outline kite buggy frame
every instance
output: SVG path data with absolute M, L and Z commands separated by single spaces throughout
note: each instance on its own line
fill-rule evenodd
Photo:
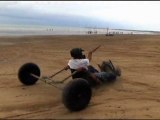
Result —
M 79 111 L 87 107 L 91 99 L 92 93 L 92 86 L 89 81 L 89 80 L 82 77 L 79 78 L 73 78 L 73 75 L 74 75 L 79 72 L 77 71 L 72 72 L 69 76 L 68 76 L 63 79 L 58 81 L 53 79 L 56 75 L 60 74 L 61 72 L 65 70 L 65 68 L 64 68 L 57 72 L 52 75 L 48 76 L 41 76 L 41 72 L 39 67 L 37 64 L 33 63 L 24 63 L 19 69 L 18 73 L 18 77 L 21 83 L 28 86 L 36 84 L 37 81 L 40 80 L 47 84 L 51 85 L 58 89 L 62 91 L 62 101 L 65 107 L 71 111 Z M 115 68 L 110 59 L 109 62 L 110 66 L 114 71 L 115 69 Z M 68 80 L 70 81 L 63 87 L 60 87 L 59 84 L 63 84 Z M 71 80 L 69 80 L 70 77 L 72 77 L 73 79 Z

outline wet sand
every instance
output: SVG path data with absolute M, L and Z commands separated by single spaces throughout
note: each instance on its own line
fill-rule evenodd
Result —
M 110 36 L 100 35 L 92 36 L 37 36 L 15 37 L 0 37 L 0 92 L 0 118 L 19 119 L 64 119 L 89 119 L 93 118 L 102 119 L 126 119 L 130 118 L 137 119 L 153 119 L 160 118 L 160 74 L 159 76 L 160 68 L 160 36 L 144 35 L 124 35 Z M 66 109 L 62 103 L 61 96 L 61 90 L 55 88 L 55 87 L 44 84 L 42 81 L 38 81 L 34 86 L 25 86 L 20 83 L 17 76 L 17 73 L 20 66 L 27 62 L 35 62 L 41 69 L 41 74 L 46 76 L 54 73 L 63 68 L 67 63 L 70 58 L 69 52 L 72 47 L 82 47 L 86 52 L 100 44 L 102 45 L 100 49 L 93 54 L 93 58 L 91 64 L 98 69 L 97 64 L 103 62 L 101 61 L 111 59 L 114 64 L 119 65 L 122 70 L 122 76 L 113 84 L 107 85 L 107 84 L 93 89 L 93 95 L 87 108 L 78 112 L 71 112 Z M 71 72 L 67 71 L 60 74 L 54 79 L 61 80 Z

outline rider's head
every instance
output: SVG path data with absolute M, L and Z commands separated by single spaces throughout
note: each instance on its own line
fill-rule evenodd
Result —
M 85 54 L 84 56 L 82 52 L 84 51 L 84 50 L 80 48 L 73 48 L 70 52 L 71 56 L 75 59 L 81 59 L 85 58 Z

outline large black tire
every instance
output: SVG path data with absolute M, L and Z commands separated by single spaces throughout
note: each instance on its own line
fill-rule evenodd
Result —
M 23 65 L 22 65 L 19 70 L 18 73 L 18 77 L 21 83 L 23 83 L 25 85 L 32 85 L 36 83 L 38 79 L 39 78 L 36 78 L 32 76 L 31 77 L 31 73 L 40 77 L 40 70 L 38 66 L 36 64 L 32 63 L 27 63 Z
M 76 78 L 71 81 L 64 87 L 62 95 L 63 104 L 64 104 L 66 108 L 67 108 L 71 111 L 79 111 L 87 107 L 90 101 L 92 95 L 92 91 L 90 86 L 86 80 L 81 78 Z

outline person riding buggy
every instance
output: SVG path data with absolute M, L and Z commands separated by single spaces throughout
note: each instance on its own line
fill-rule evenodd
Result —
M 69 60 L 68 64 L 65 68 L 65 70 L 71 69 L 71 73 L 77 71 L 77 73 L 73 75 L 72 76 L 73 80 L 75 78 L 83 78 L 89 81 L 89 83 L 93 86 L 108 82 L 113 81 L 117 78 L 116 77 L 121 75 L 121 70 L 116 65 L 116 67 L 110 62 L 112 61 L 103 61 L 101 65 L 98 64 L 98 66 L 100 69 L 100 71 L 99 71 L 93 67 L 90 63 L 92 59 L 92 53 L 94 53 L 97 49 L 101 47 L 101 45 L 99 45 L 99 46 L 92 50 L 88 52 L 88 55 L 86 59 L 86 57 L 83 53 L 84 50 L 81 48 L 74 48 L 70 50 L 70 54 L 72 58 Z
M 117 76 L 121 76 L 121 71 L 118 67 L 113 65 L 111 61 L 103 61 L 101 65 L 97 65 L 100 69 L 100 71 L 99 71 L 93 67 L 90 63 L 92 59 L 92 55 L 99 47 L 100 49 L 100 44 L 99 46 L 89 52 L 87 58 L 83 53 L 84 49 L 80 48 L 74 48 L 70 50 L 70 54 L 72 58 L 69 60 L 67 66 L 62 69 L 59 71 L 49 76 L 41 76 L 41 71 L 38 65 L 32 62 L 26 63 L 21 66 L 18 71 L 18 77 L 21 83 L 25 85 L 33 85 L 39 80 L 40 80 L 46 84 L 51 85 L 58 89 L 62 91 L 62 101 L 65 107 L 69 109 L 71 111 L 79 111 L 87 107 L 90 101 L 92 94 L 92 90 L 91 88 L 97 85 L 99 85 L 103 83 L 110 82 L 116 80 Z M 62 80 L 56 80 L 52 78 L 63 71 L 70 69 L 71 73 L 71 74 Z M 70 78 L 71 76 L 73 79 L 66 83 L 63 87 L 61 86 L 64 82 Z

